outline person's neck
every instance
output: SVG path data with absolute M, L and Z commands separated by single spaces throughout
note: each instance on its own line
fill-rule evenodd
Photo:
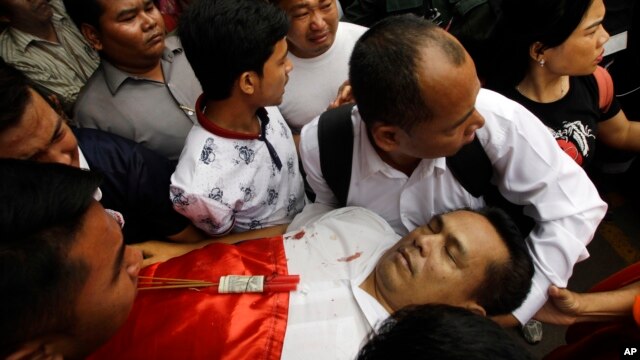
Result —
M 371 296 L 379 302 L 391 315 L 394 311 L 379 291 L 378 292 L 376 281 L 376 269 L 374 268 L 364 281 L 359 285 L 360 288 Z
M 534 101 L 541 103 L 548 103 L 556 101 L 565 96 L 569 88 L 569 75 L 562 75 L 552 74 L 543 67 L 538 66 L 532 68 L 522 81 L 516 86 L 516 90 L 524 96 Z
M 390 152 L 385 151 L 378 146 L 374 140 L 372 134 L 367 130 L 367 135 L 370 143 L 380 158 L 387 164 L 397 170 L 402 172 L 409 177 L 417 167 L 422 159 L 405 155 L 405 154 Z
M 260 134 L 261 126 L 256 114 L 258 108 L 249 105 L 232 97 L 222 100 L 208 100 L 204 109 L 204 114 L 207 120 L 224 129 L 240 133 L 252 135 Z
M 160 59 L 154 64 L 150 64 L 147 66 L 138 66 L 134 67 L 118 65 L 113 65 L 120 70 L 127 73 L 143 78 L 152 80 L 160 82 L 164 82 L 164 76 Z
M 11 25 L 16 29 L 34 36 L 47 41 L 55 43 L 59 42 L 55 29 L 51 21 L 47 21 L 46 23 L 36 23 Z

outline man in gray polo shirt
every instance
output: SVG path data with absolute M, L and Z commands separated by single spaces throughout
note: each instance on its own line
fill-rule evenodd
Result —
M 131 139 L 173 160 L 177 160 L 182 150 L 186 136 L 197 118 L 193 110 L 196 101 L 202 90 L 183 52 L 177 36 L 165 38 L 165 29 L 161 14 L 151 0 L 64 0 L 67 11 L 88 41 L 101 54 L 101 65 L 85 86 L 78 97 L 74 111 L 74 119 L 82 127 L 96 128 Z

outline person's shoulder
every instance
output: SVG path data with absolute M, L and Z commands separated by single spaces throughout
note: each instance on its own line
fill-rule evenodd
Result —
M 352 23 L 344 21 L 339 21 L 338 32 L 353 34 L 359 36 L 366 32 L 368 29 L 367 27 Z
M 182 45 L 179 37 L 175 35 L 170 35 L 165 38 L 165 47 L 171 51 L 174 51 L 179 49 L 182 50 Z
M 482 88 L 479 93 L 476 100 L 476 108 L 485 119 L 490 121 L 496 118 L 498 118 L 509 121 L 514 121 L 518 119 L 518 115 L 523 114 L 531 114 L 523 105 L 497 92 Z
M 79 91 L 74 107 L 74 113 L 89 111 L 95 106 L 96 98 L 101 98 L 104 94 L 109 92 L 104 73 L 102 62 L 93 74 L 89 78 Z
M 267 106 L 269 107 L 265 107 L 265 109 L 269 118 L 271 122 L 279 122 L 286 123 L 278 107 L 276 106 Z

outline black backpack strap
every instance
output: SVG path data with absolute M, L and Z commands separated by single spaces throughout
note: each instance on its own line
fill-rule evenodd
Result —
M 480 197 L 487 193 L 491 185 L 490 181 L 492 176 L 493 168 L 491 163 L 477 137 L 476 136 L 472 142 L 464 146 L 454 155 L 446 158 L 447 166 L 461 185 L 471 194 L 475 197 Z
M 500 208 L 510 215 L 520 230 L 522 234 L 526 237 L 534 227 L 535 223 L 533 219 L 523 213 L 523 206 L 512 203 L 505 198 L 499 191 L 497 186 L 491 184 L 491 179 L 493 172 L 493 165 L 476 136 L 472 142 L 462 147 L 460 151 L 451 157 L 447 157 L 447 166 L 458 181 L 465 189 L 469 193 L 476 197 L 484 196 L 485 201 L 488 205 Z
M 346 104 L 339 107 L 324 112 L 320 117 L 318 124 L 318 133 L 319 151 L 321 171 L 326 182 L 331 189 L 338 200 L 340 207 L 345 206 L 348 195 L 351 175 L 353 147 L 353 125 L 351 119 L 351 111 L 354 105 L 352 104 Z

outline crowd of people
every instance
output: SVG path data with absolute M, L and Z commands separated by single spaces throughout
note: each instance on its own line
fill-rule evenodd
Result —
M 582 321 L 631 320 L 640 286 L 631 280 L 584 295 L 566 289 L 576 263 L 589 257 L 587 248 L 608 208 L 591 176 L 596 143 L 636 153 L 640 148 L 640 124 L 629 119 L 615 96 L 614 79 L 601 65 L 609 35 L 605 29 L 606 2 L 595 0 L 480 1 L 475 8 L 445 8 L 449 2 L 356 0 L 342 5 L 336 0 L 0 0 L 0 18 L 6 26 L 0 37 L 0 166 L 3 176 L 0 189 L 0 356 L 12 359 L 65 358 L 177 358 L 356 359 L 417 358 L 528 359 L 532 357 L 502 330 L 536 320 L 567 326 Z M 248 277 L 238 294 L 223 294 L 223 277 L 233 275 Z M 150 289 L 168 279 L 199 280 L 202 287 Z M 276 280 L 297 275 L 295 290 L 278 291 Z M 256 280 L 261 293 L 246 293 Z M 625 333 L 640 337 L 637 327 Z

